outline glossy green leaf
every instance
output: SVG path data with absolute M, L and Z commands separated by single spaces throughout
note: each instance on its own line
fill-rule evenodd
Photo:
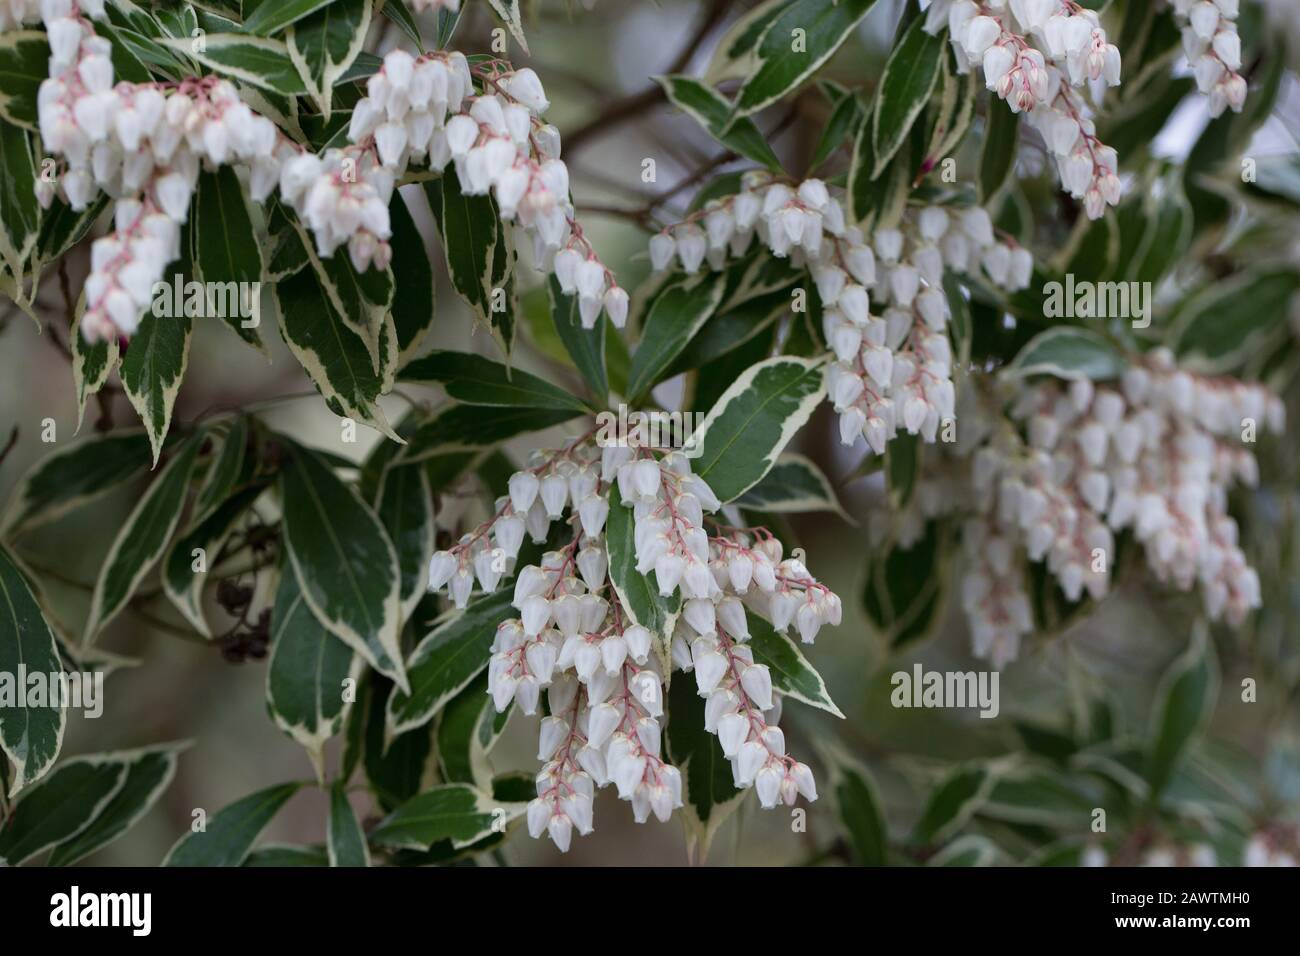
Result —
M 119 531 L 102 566 L 92 597 L 91 607 L 84 632 L 84 643 L 91 644 L 102 628 L 125 607 L 143 578 L 163 554 L 179 522 L 194 464 L 201 441 L 201 435 L 182 443 L 156 476 Z
M 254 842 L 282 807 L 301 787 L 297 782 L 269 787 L 236 801 L 207 818 L 205 830 L 187 832 L 171 849 L 161 865 L 172 867 L 217 867 L 241 865 L 251 850 Z
M 491 647 L 498 625 L 517 614 L 510 603 L 512 589 L 504 588 L 471 603 L 463 612 L 450 612 L 420 642 L 412 653 L 408 665 L 411 692 L 394 692 L 387 702 L 386 738 L 391 739 L 425 724 L 487 667 L 491 654 Z
M 292 444 L 281 477 L 284 543 L 305 602 L 319 621 L 368 661 L 371 665 L 403 687 L 407 684 L 399 643 L 400 621 L 400 576 L 395 549 L 378 518 L 352 487 L 341 481 L 319 454 Z
M 808 419 L 825 394 L 824 370 L 820 359 L 778 357 L 763 361 L 751 367 L 726 389 L 696 433 L 692 443 L 700 452 L 693 464 L 693 471 L 708 483 L 721 501 L 733 500 L 759 482 L 768 472 L 795 433 Z
M 26 698 L 26 686 L 18 686 L 30 674 L 54 675 L 62 671 L 55 638 L 27 579 L 4 546 L 0 544 L 0 631 L 4 636 L 0 643 L 0 748 L 13 764 L 10 797 L 41 778 L 49 769 L 61 748 L 66 719 L 65 710 L 49 700 L 42 706 Z
M 365 835 L 349 800 L 344 782 L 339 780 L 330 790 L 327 835 L 327 848 L 330 867 L 368 867 L 370 863 L 369 850 Z

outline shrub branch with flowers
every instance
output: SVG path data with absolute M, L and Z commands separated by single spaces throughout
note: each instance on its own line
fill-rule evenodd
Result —
M 96 401 L 95 434 L 55 445 L 12 488 L 0 527 L 0 672 L 104 673 L 132 663 L 98 645 L 126 619 L 191 638 L 235 661 L 265 658 L 269 719 L 307 752 L 314 779 L 276 784 L 220 809 L 166 853 L 170 866 L 302 861 L 427 864 L 495 854 L 516 830 L 566 850 L 596 828 L 598 792 L 609 787 L 638 823 L 679 817 L 699 855 L 751 789 L 760 807 L 826 814 L 844 836 L 811 856 L 871 863 L 1015 859 L 1085 863 L 1296 858 L 1294 821 L 1267 798 L 1235 837 L 1143 810 L 1110 842 L 1087 837 L 1087 816 L 1055 815 L 1037 836 L 997 828 L 1052 787 L 1090 808 L 1138 762 L 1154 809 L 1181 772 L 1217 685 L 1212 633 L 1263 633 L 1282 568 L 1258 565 L 1259 500 L 1295 469 L 1266 443 L 1285 429 L 1298 361 L 1290 312 L 1300 273 L 1270 236 L 1296 222 L 1295 165 L 1244 178 L 1233 167 L 1278 100 L 1285 60 L 1258 7 L 1233 0 L 912 0 L 781 0 L 705 3 L 699 28 L 670 70 L 566 138 L 552 121 L 545 63 L 532 64 L 520 4 L 490 0 L 0 1 L 0 290 L 67 354 L 79 426 Z M 872 774 L 853 753 L 865 707 L 834 700 L 815 662 L 863 620 L 892 655 L 941 629 L 949 591 L 971 654 L 997 670 L 1053 647 L 1053 635 L 1096 614 L 1124 579 L 1165 598 L 1196 591 L 1150 738 L 1137 743 L 1091 721 L 1108 703 L 1099 692 L 1046 753 L 1029 733 L 1022 753 L 920 776 L 930 792 L 909 835 L 888 823 Z M 158 801 L 185 757 L 181 743 L 84 756 L 61 754 L 70 708 L 0 696 L 0 861 L 72 863 L 105 847 Z M 342 428 L 337 448 L 306 440 L 245 400 L 188 418 L 174 413 L 199 319 L 211 317 L 268 357 L 270 324 Z M 640 206 L 589 204 L 573 149 L 663 103 L 719 154 Z M 139 492 L 112 533 L 80 620 L 69 619 L 40 540 L 86 504 L 133 483 Z M 851 536 L 867 582 L 850 602 L 822 579 L 844 580 L 831 561 L 797 546 L 791 515 L 840 521 L 862 488 L 875 489 Z M 255 847 L 279 807 L 311 785 L 330 793 L 321 849 Z M 1160 160 L 1151 141 L 1184 103 L 1209 123 L 1183 163 Z M 516 711 L 536 724 L 536 764 L 500 771 L 491 756 Z M 487 334 L 448 344 L 434 297 L 445 289 Z M 635 256 L 604 251 L 592 217 L 624 219 L 643 230 Z M 664 149 L 607 177 L 645 185 L 675 152 Z M 809 108 L 821 119 L 804 142 L 773 148 Z M 81 808 L 51 831 L 36 810 L 59 800 Z M 132 405 L 143 427 L 115 427 L 116 397 Z M 378 434 L 364 457 L 349 449 L 358 423 Z M 640 426 L 699 414 L 682 434 Z M 1101 293 L 1060 307 L 1078 280 Z M 836 439 L 810 458 L 822 422 Z

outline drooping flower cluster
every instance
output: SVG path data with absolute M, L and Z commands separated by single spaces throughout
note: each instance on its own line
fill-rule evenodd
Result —
M 1218 857 L 1214 848 L 1206 843 L 1181 844 L 1160 840 L 1136 851 L 1126 849 L 1112 857 L 1105 848 L 1095 844 L 1086 847 L 1081 856 L 1081 865 L 1087 867 L 1125 866 L 1162 867 L 1213 867 L 1218 865 Z
M 993 285 L 1012 292 L 1028 286 L 1034 262 L 1027 250 L 997 240 L 988 212 L 977 207 L 951 213 L 940 206 L 908 211 L 896 228 L 877 230 L 870 244 L 859 229 L 847 225 L 842 204 L 819 179 L 789 184 L 759 170 L 744 174 L 739 193 L 707 203 L 694 214 L 651 238 L 651 264 L 658 270 L 669 268 L 675 258 L 687 272 L 696 272 L 705 261 L 716 271 L 731 257 L 743 255 L 756 236 L 772 254 L 812 273 L 823 309 L 823 333 L 837 360 L 828 371 L 828 390 L 840 418 L 842 441 L 851 445 L 861 436 L 879 454 L 900 428 L 934 442 L 941 421 L 953 415 L 952 355 L 945 329 L 951 312 L 942 284 L 945 267 L 959 272 L 982 273 Z M 873 291 L 883 314 L 871 316 Z
M 1244 852 L 1243 865 L 1249 867 L 1293 867 L 1300 866 L 1300 826 L 1291 823 L 1277 822 L 1251 835 Z
M 49 76 L 38 89 L 38 120 L 44 147 L 65 158 L 67 167 L 55 184 L 41 177 L 36 184 L 38 198 L 47 208 L 58 189 L 73 209 L 86 209 L 101 189 L 117 200 L 114 231 L 92 245 L 92 269 L 86 283 L 86 310 L 81 326 L 88 341 L 134 332 L 167 263 L 178 255 L 179 225 L 185 221 L 201 163 L 245 162 L 251 166 L 250 188 L 261 199 L 273 188 L 281 144 L 275 126 L 242 104 L 232 84 L 211 77 L 174 84 L 114 84 L 110 41 L 96 35 L 84 13 L 102 14 L 102 4 L 82 3 L 78 10 L 70 0 L 45 0 L 40 4 L 50 45 Z
M 464 195 L 494 195 L 502 220 L 514 223 L 532 242 L 538 268 L 554 272 L 566 294 L 577 293 L 583 325 L 593 327 L 603 308 L 618 328 L 627 320 L 628 296 L 601 262 L 574 218 L 567 167 L 560 159 L 559 131 L 539 118 L 549 105 L 537 75 L 532 69 L 510 70 L 498 61 L 472 68 L 460 52 L 435 52 L 415 57 L 400 48 L 385 55 L 383 67 L 368 80 L 367 95 L 354 106 L 349 129 L 350 146 L 296 159 L 287 196 L 298 205 L 325 256 L 346 241 L 357 269 L 365 269 L 376 254 L 382 266 L 388 255 L 387 193 L 412 161 L 440 172 L 452 164 Z M 476 95 L 473 77 L 477 74 L 486 92 Z
M 515 702 L 527 714 L 535 713 L 544 690 L 548 707 L 540 728 L 537 796 L 528 807 L 528 827 L 534 838 L 546 831 L 561 849 L 568 849 L 573 830 L 591 832 L 593 790 L 612 784 L 632 804 L 635 820 L 666 819 L 682 801 L 680 772 L 662 758 L 663 696 L 669 667 L 694 671 L 700 696 L 706 696 L 705 721 L 731 759 L 737 787 L 755 786 L 763 806 L 817 796 L 811 770 L 785 753 L 783 734 L 776 725 L 781 700 L 766 666 L 753 660 L 746 607 L 784 631 L 793 623 L 805 641 L 811 641 L 823 623 L 839 624 L 840 599 L 811 577 L 800 561 L 781 558 L 780 544 L 762 531 L 730 528 L 705 517 L 722 506 L 683 453 L 626 445 L 598 446 L 582 438 L 551 454 L 536 453 L 528 468 L 513 475 L 494 515 L 448 551 L 437 552 L 430 565 L 430 588 L 446 588 L 457 606 L 465 606 L 475 585 L 490 593 L 512 567 L 526 532 L 540 544 L 558 519 L 573 530 L 568 543 L 517 574 L 512 604 L 520 615 L 498 627 L 489 668 L 489 692 L 498 711 Z M 614 488 L 623 507 L 631 509 L 633 549 L 634 574 L 650 576 L 661 596 L 681 606 L 675 622 L 656 632 L 633 616 L 611 577 L 606 527 Z
M 1192 67 L 1199 91 L 1208 96 L 1212 116 L 1220 116 L 1229 106 L 1235 113 L 1242 110 L 1247 94 L 1247 82 L 1241 75 L 1241 44 L 1235 21 L 1239 11 L 1239 0 L 1172 0 L 1174 15 L 1182 30 L 1183 49 Z
M 835 261 L 823 264 L 812 271 L 824 306 L 824 333 L 836 359 L 827 371 L 828 395 L 840 417 L 841 440 L 850 446 L 862 435 L 873 452 L 880 455 L 901 429 L 933 444 L 944 421 L 955 420 L 955 391 L 952 379 L 953 355 L 946 329 L 952 310 L 943 286 L 944 269 L 982 276 L 997 287 L 1012 293 L 1029 285 L 1034 262 L 1028 250 L 997 240 L 989 215 L 981 206 L 952 211 L 935 206 L 909 210 L 896 228 L 878 230 L 873 237 L 878 264 L 876 283 L 854 284 Z M 884 309 L 878 317 L 870 315 L 869 289 Z
M 970 619 L 976 652 L 1000 666 L 1017 655 L 1020 638 L 1032 629 L 1029 601 L 1016 568 L 1021 550 L 1031 561 L 1043 561 L 1069 600 L 1106 595 L 1114 559 L 1114 533 L 1131 527 L 1157 580 L 1186 591 L 1199 584 L 1207 617 L 1237 626 L 1261 601 L 1259 578 L 1237 543 L 1237 524 L 1227 511 L 1227 492 L 1236 481 L 1251 485 L 1258 479 L 1255 458 L 1242 442 L 1264 428 L 1279 432 L 1285 423 L 1282 402 L 1262 387 L 1198 376 L 1178 368 L 1168 350 L 1158 349 L 1132 364 L 1118 387 L 1077 380 L 1064 387 L 1054 380 L 1023 391 L 1011 416 L 1024 427 L 1027 441 L 1003 429 L 974 455 L 972 480 L 977 500 L 987 503 L 983 513 L 968 523 L 965 540 L 970 562 L 962 587 L 963 604 Z
M 1121 191 L 1116 152 L 1098 139 L 1081 91 L 1090 81 L 1118 86 L 1121 72 L 1121 52 L 1109 41 L 1096 13 L 1069 0 L 934 0 L 927 12 L 925 29 L 934 35 L 947 28 L 961 68 L 981 66 L 987 84 L 1014 112 L 1027 114 L 1030 124 L 1039 130 L 1055 158 L 1064 190 L 1083 202 L 1088 216 L 1094 220 L 1119 201 Z

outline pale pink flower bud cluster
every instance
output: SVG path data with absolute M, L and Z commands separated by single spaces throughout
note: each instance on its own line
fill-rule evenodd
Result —
M 573 833 L 591 832 L 593 791 L 612 784 L 631 803 L 635 820 L 666 819 L 682 803 L 681 774 L 662 758 L 665 667 L 696 668 L 690 640 L 703 660 L 703 641 L 726 642 L 729 677 L 719 672 L 710 691 L 725 690 L 735 705 L 715 704 L 710 726 L 726 714 L 746 714 L 762 746 L 763 760 L 751 766 L 758 752 L 751 746 L 736 767 L 738 785 L 757 785 L 764 805 L 816 793 L 809 769 L 785 756 L 770 673 L 739 643 L 749 638 L 746 607 L 769 618 L 782 631 L 794 624 L 805 641 L 811 641 L 823 623 L 840 623 L 840 599 L 812 578 L 800 560 L 782 560 L 780 544 L 764 532 L 751 548 L 749 533 L 719 525 L 715 536 L 706 531 L 706 516 L 722 505 L 681 452 L 611 444 L 600 447 L 582 438 L 553 453 L 536 453 L 528 468 L 513 474 L 493 516 L 450 550 L 436 553 L 430 565 L 430 588 L 447 588 L 454 603 L 464 607 L 475 587 L 489 593 L 512 568 L 525 532 L 537 543 L 545 540 L 555 519 L 572 528 L 570 543 L 520 571 L 515 580 L 512 603 L 519 615 L 498 627 L 488 671 L 488 691 L 499 712 L 515 702 L 525 714 L 534 714 L 545 690 L 549 714 L 540 724 L 537 796 L 528 807 L 528 827 L 535 838 L 546 832 L 561 849 L 567 849 Z M 636 572 L 654 575 L 661 595 L 682 597 L 682 609 L 673 634 L 657 634 L 634 620 L 610 582 L 605 532 L 613 487 L 632 512 Z M 735 741 L 738 749 L 749 741 L 749 733 Z
M 971 564 L 963 584 L 963 603 L 971 621 L 977 654 L 992 656 L 998 666 L 1015 657 L 1019 640 L 1032 626 L 1017 567 L 1020 553 L 1032 561 L 1043 561 L 1068 600 L 1103 597 L 1108 591 L 1114 560 L 1114 534 L 1131 527 L 1157 580 L 1185 591 L 1199 586 L 1207 617 L 1237 626 L 1261 603 L 1260 582 L 1237 542 L 1238 528 L 1227 509 L 1228 491 L 1237 481 L 1251 486 L 1258 480 L 1256 460 L 1241 440 L 1264 428 L 1281 432 L 1285 418 L 1282 402 L 1263 387 L 1194 375 L 1177 367 L 1169 351 L 1159 348 L 1133 364 L 1117 387 L 1076 380 L 1064 386 L 1052 380 L 1021 392 L 1011 416 L 1024 427 L 1025 443 L 1019 446 L 1004 434 L 978 450 L 971 461 L 976 499 L 987 503 L 983 513 L 970 523 L 965 537 Z
M 1243 856 L 1243 865 L 1249 867 L 1293 867 L 1300 866 L 1300 827 L 1280 821 L 1252 834 L 1246 845 Z
M 876 230 L 873 246 L 848 244 L 811 268 L 823 307 L 823 332 L 835 359 L 827 372 L 828 396 L 839 415 L 841 442 L 850 446 L 863 436 L 872 452 L 880 455 L 900 430 L 933 444 L 943 421 L 955 418 L 955 391 L 952 379 L 952 353 L 947 328 L 952 309 L 942 284 L 945 270 L 983 276 L 995 286 L 1011 293 L 1029 286 L 1034 262 L 1028 250 L 997 241 L 989 214 L 980 206 L 958 210 L 935 206 L 909 210 L 897 228 Z M 873 295 L 880 315 L 870 314 Z
M 250 111 L 230 83 L 211 76 L 174 85 L 113 83 L 112 47 L 67 0 L 46 0 L 40 5 L 50 44 L 49 76 L 38 91 L 38 122 L 44 147 L 64 158 L 67 166 L 56 186 L 73 210 L 85 210 L 101 189 L 115 199 L 115 232 L 94 242 L 81 329 L 88 342 L 133 333 L 166 266 L 179 252 L 179 225 L 185 222 L 201 164 L 246 163 L 250 168 L 250 192 L 262 200 L 274 186 L 278 160 L 286 148 L 272 122 Z M 38 200 L 48 208 L 57 188 L 42 177 L 36 186 Z M 102 4 L 83 3 L 79 9 L 98 16 Z
M 0 0 L 0 31 L 22 28 L 23 24 L 34 23 L 40 20 L 48 23 L 60 19 L 74 17 L 78 11 L 88 17 L 95 18 L 103 17 L 104 11 L 104 0 Z
M 670 268 L 675 260 L 686 273 L 696 273 L 706 261 L 711 269 L 722 270 L 729 258 L 743 257 L 756 237 L 776 258 L 788 258 L 797 269 L 837 256 L 842 247 L 849 253 L 865 247 L 861 233 L 847 224 L 843 204 L 820 179 L 811 179 L 793 185 L 762 171 L 750 171 L 743 176 L 739 193 L 709 202 L 682 222 L 669 226 L 650 240 L 651 265 L 657 272 Z M 869 271 L 870 262 L 860 266 Z
M 1113 859 L 1105 848 L 1094 843 L 1085 848 L 1081 856 L 1081 865 L 1087 867 L 1128 866 L 1135 865 L 1146 867 L 1213 867 L 1218 865 L 1217 853 L 1211 845 L 1203 843 L 1177 844 L 1163 839 L 1141 849 L 1135 857 Z
M 598 257 L 575 220 L 566 165 L 561 160 L 559 131 L 539 118 L 550 105 L 541 83 L 533 69 L 505 70 L 494 67 L 478 70 L 485 92 L 476 95 L 469 61 L 459 52 L 426 54 L 416 57 L 398 48 L 386 54 L 383 67 L 368 80 L 367 95 L 354 107 L 349 133 L 355 149 L 364 150 L 389 177 L 400 176 L 413 161 L 440 172 L 452 164 L 464 195 L 493 195 L 503 221 L 512 223 L 532 242 L 535 260 L 543 271 L 554 272 L 565 294 L 577 295 L 583 327 L 592 328 L 603 310 L 618 329 L 625 324 L 630 299 Z
M 1209 97 L 1211 116 L 1219 117 L 1228 108 L 1241 113 L 1247 94 L 1247 82 L 1241 74 L 1241 43 L 1235 22 L 1239 11 L 1239 0 L 1172 0 L 1174 15 L 1182 31 L 1183 49 L 1192 68 L 1199 91 Z
M 1089 218 L 1100 218 L 1108 205 L 1117 205 L 1121 192 L 1116 153 L 1097 139 L 1095 124 L 1087 114 L 1082 97 L 1072 89 L 1092 82 L 1114 87 L 1120 84 L 1121 52 L 1109 41 L 1096 13 L 1068 0 L 935 0 L 927 10 L 926 30 L 936 34 L 947 27 L 961 68 L 981 67 L 987 84 L 1014 112 L 1027 114 L 1032 125 L 1039 130 L 1056 160 L 1064 189 L 1083 203 Z

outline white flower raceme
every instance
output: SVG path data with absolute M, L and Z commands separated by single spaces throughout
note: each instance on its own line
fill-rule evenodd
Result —
M 943 286 L 944 270 L 981 276 L 995 286 L 1012 293 L 1028 286 L 1034 263 L 1028 250 L 996 240 L 988 212 L 978 206 L 961 209 L 934 206 L 908 210 L 897 228 L 878 230 L 873 237 L 877 262 L 875 283 L 860 283 L 835 260 L 815 267 L 813 273 L 824 307 L 824 334 L 836 360 L 828 369 L 828 395 L 840 417 L 841 440 L 852 445 L 862 435 L 873 453 L 880 454 L 901 429 L 933 444 L 944 421 L 955 419 L 955 390 L 952 378 L 952 349 L 946 326 L 953 310 Z M 870 313 L 869 293 L 881 309 L 878 317 Z
M 232 84 L 212 76 L 177 84 L 113 83 L 111 46 L 67 0 L 43 0 L 41 7 L 50 44 L 49 76 L 38 89 L 38 119 L 43 145 L 68 164 L 56 185 L 73 209 L 86 209 L 101 189 L 116 200 L 113 232 L 92 244 L 92 270 L 86 282 L 86 310 L 80 327 L 88 341 L 134 332 L 167 263 L 179 254 L 179 226 L 187 219 L 189 203 L 202 164 L 244 163 L 250 167 L 250 189 L 257 200 L 265 197 L 275 185 L 275 174 L 282 156 L 294 149 L 269 120 L 254 114 L 239 98 Z M 37 198 L 48 207 L 56 188 L 43 178 L 37 181 Z M 102 4 L 81 3 L 82 11 L 102 13 Z
M 539 119 L 549 104 L 537 75 L 532 69 L 508 70 L 497 65 L 475 68 L 486 93 L 475 94 L 474 73 L 463 54 L 438 52 L 414 57 L 399 48 L 386 54 L 383 67 L 368 80 L 367 95 L 355 105 L 348 134 L 353 145 L 340 153 L 340 158 L 354 157 L 353 167 L 361 174 L 385 177 L 380 186 L 391 190 L 391 184 L 414 160 L 440 172 L 452 164 L 463 194 L 494 195 L 502 220 L 514 223 L 533 244 L 535 260 L 543 270 L 554 272 L 565 294 L 577 294 L 583 327 L 592 328 L 603 309 L 620 329 L 627 319 L 628 295 L 598 258 L 574 217 L 567 166 L 560 160 L 559 130 Z M 326 242 L 335 246 L 352 232 L 354 214 L 341 215 L 337 197 L 344 195 L 334 167 L 318 172 L 316 183 L 304 189 L 322 191 L 319 216 L 322 228 L 334 227 Z M 362 243 L 361 256 L 353 258 L 360 269 L 371 240 L 355 240 Z
M 1158 349 L 1132 364 L 1118 387 L 1076 380 L 1067 387 L 1052 381 L 1022 391 L 1011 412 L 1024 427 L 1025 441 L 1003 429 L 974 454 L 972 481 L 977 499 L 986 505 L 967 525 L 965 536 L 969 568 L 962 585 L 963 603 L 971 622 L 976 653 L 1000 665 L 1016 657 L 1020 638 L 1033 628 L 1028 599 L 1018 574 L 1019 556 L 1043 562 L 1070 601 L 1107 594 L 1114 560 L 1114 533 L 1131 527 L 1157 580 L 1187 591 L 1199 585 L 1207 617 L 1238 626 L 1261 601 L 1259 578 L 1237 543 L 1237 524 L 1227 512 L 1227 491 L 1238 481 L 1252 486 L 1258 477 L 1255 459 L 1239 439 L 1256 428 L 1281 431 L 1285 422 L 1282 402 L 1263 387 L 1197 376 L 1178 368 L 1168 350 Z
M 430 566 L 430 588 L 447 587 L 457 606 L 466 604 L 475 585 L 489 593 L 512 567 L 525 532 L 540 544 L 558 519 L 573 530 L 568 544 L 520 571 L 514 582 L 513 605 L 520 616 L 501 625 L 494 640 L 488 691 L 499 711 L 514 701 L 527 714 L 534 713 L 545 690 L 549 715 L 540 722 L 537 798 L 528 807 L 528 826 L 535 838 L 546 832 L 562 850 L 568 847 L 573 831 L 591 832 L 593 790 L 612 784 L 632 806 L 635 820 L 666 819 L 682 801 L 680 772 L 662 758 L 665 673 L 672 666 L 695 671 L 699 693 L 706 698 L 706 728 L 718 734 L 738 786 L 755 786 L 763 806 L 817 796 L 810 769 L 785 755 L 783 735 L 776 725 L 780 702 L 769 671 L 749 651 L 746 607 L 784 631 L 793 623 L 805 641 L 811 641 L 823 623 L 839 624 L 840 600 L 810 576 L 799 560 L 781 560 L 781 545 L 764 532 L 729 528 L 704 517 L 721 505 L 682 453 L 618 446 L 600 448 L 583 438 L 551 454 L 536 453 L 528 468 L 513 475 L 493 517 L 449 550 L 436 553 Z M 651 574 L 662 595 L 680 597 L 682 610 L 673 633 L 656 633 L 636 622 L 611 583 L 605 529 L 613 487 L 632 514 L 636 574 Z
M 1121 190 L 1115 151 L 1099 141 L 1080 89 L 1090 82 L 1120 85 L 1121 53 L 1108 39 L 1096 13 L 1068 0 L 933 0 L 927 11 L 925 29 L 934 35 L 947 28 L 961 69 L 981 67 L 987 87 L 1004 100 L 1013 111 L 1026 113 L 1031 125 L 1038 129 L 1056 160 L 1063 187 L 1075 198 L 1083 201 L 1088 216 L 1094 220 L 1119 201 Z
M 870 245 L 859 229 L 846 225 L 842 204 L 819 179 L 810 179 L 794 186 L 757 170 L 744 175 L 739 193 L 710 202 L 683 222 L 669 227 L 651 239 L 650 254 L 655 269 L 667 269 L 675 258 L 687 272 L 697 271 L 706 260 L 712 269 L 722 269 L 729 257 L 743 255 L 756 235 L 773 254 L 811 272 L 823 309 L 823 333 L 836 361 L 828 371 L 828 393 L 840 417 L 842 441 L 851 445 L 863 436 L 874 453 L 881 453 L 900 428 L 934 442 L 940 421 L 953 415 L 950 344 L 945 330 L 951 310 L 942 286 L 945 267 L 958 272 L 982 272 L 993 285 L 1011 292 L 1028 286 L 1034 263 L 1028 251 L 997 241 L 989 214 L 979 207 L 952 211 L 936 206 L 907 211 L 897 228 L 877 230 Z M 878 318 L 871 314 L 873 297 L 883 311 Z
M 1235 21 L 1239 11 L 1239 0 L 1173 0 L 1172 5 L 1175 17 L 1181 28 L 1184 51 L 1191 66 L 1200 92 L 1209 96 L 1211 115 L 1218 117 L 1229 107 L 1236 112 L 1242 111 L 1247 94 L 1247 82 L 1241 75 L 1241 44 Z
M 74 16 L 78 12 L 92 18 L 102 17 L 104 10 L 104 0 L 0 0 L 0 31 L 19 28 L 28 23 L 33 23 L 39 20 L 50 22 Z

